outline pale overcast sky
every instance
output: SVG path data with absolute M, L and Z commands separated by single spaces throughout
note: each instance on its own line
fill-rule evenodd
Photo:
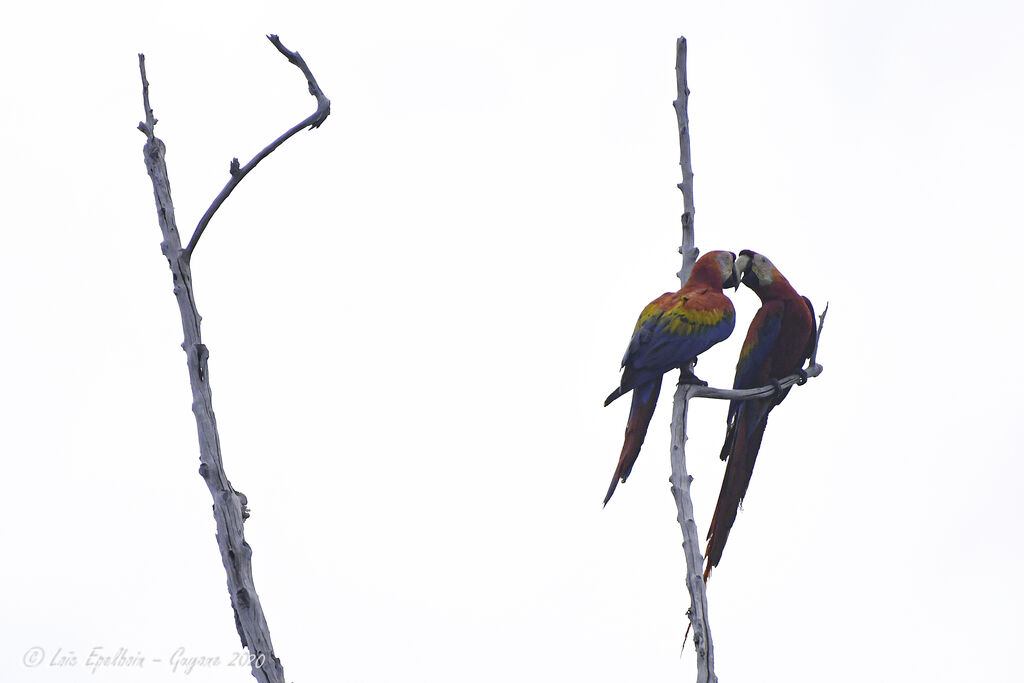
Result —
M 721 681 L 1019 681 L 1022 625 L 1020 325 L 1024 122 L 1022 10 L 1006 2 L 437 2 L 319 3 L 21 3 L 4 11 L 0 187 L 5 246 L 0 252 L 0 450 L 6 457 L 0 484 L 0 681 L 39 683 L 184 680 L 168 663 L 173 653 L 222 658 L 186 681 L 250 681 L 248 670 L 226 664 L 239 649 L 198 455 L 180 324 L 136 127 L 143 114 L 136 53 L 144 52 L 182 234 L 186 236 L 225 181 L 231 157 L 245 160 L 314 108 L 301 75 L 263 37 L 272 32 L 305 57 L 334 106 L 322 129 L 297 135 L 249 176 L 213 220 L 192 262 L 227 473 L 253 509 L 246 527 L 258 590 L 289 681 L 693 681 L 693 648 L 678 656 L 687 610 L 681 537 L 668 484 L 670 380 L 631 479 L 601 508 L 621 444 L 628 400 L 602 408 L 640 308 L 677 285 L 680 200 L 673 75 L 675 37 L 688 36 L 698 247 L 764 252 L 819 309 L 831 303 L 819 358 L 826 370 L 773 413 L 746 501 L 707 594 Z M 718 459 L 726 405 L 703 399 L 693 407 L 688 450 L 698 528 L 705 533 L 725 466 Z M 736 293 L 737 333 L 701 358 L 699 375 L 726 387 L 757 298 L 745 288 Z M 85 667 L 94 648 L 146 658 L 144 671 Z

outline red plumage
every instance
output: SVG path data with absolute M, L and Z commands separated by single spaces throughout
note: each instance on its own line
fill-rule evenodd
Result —
M 686 368 L 701 353 L 730 335 L 735 326 L 735 313 L 732 303 L 723 292 L 723 286 L 738 285 L 734 253 L 714 250 L 704 255 L 696 262 L 684 287 L 677 292 L 663 294 L 645 307 L 638 320 L 622 363 L 624 369 L 619 386 L 606 399 L 605 406 L 631 390 L 633 395 L 622 448 L 616 470 L 604 500 L 606 505 L 620 481 L 625 482 L 638 456 L 656 405 L 664 373 L 674 368 Z M 689 373 L 688 381 L 699 381 Z
M 812 354 L 815 337 L 814 313 L 810 301 L 798 293 L 766 257 L 745 249 L 737 260 L 737 265 L 743 274 L 743 282 L 758 295 L 763 305 L 752 321 L 741 351 L 734 383 L 734 389 L 748 389 L 770 385 L 799 371 L 803 364 Z M 727 434 L 721 455 L 728 463 L 714 515 L 709 529 L 704 580 L 709 580 L 712 567 L 717 566 L 721 558 L 728 536 L 748 487 L 769 414 L 789 394 L 786 388 L 770 398 L 730 402 Z

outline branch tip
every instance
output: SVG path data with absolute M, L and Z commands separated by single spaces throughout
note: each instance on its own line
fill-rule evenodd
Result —
M 139 128 L 151 141 L 154 137 L 154 131 L 157 120 L 154 116 L 149 99 L 149 84 L 146 73 L 145 64 L 145 57 L 143 53 L 138 53 L 140 73 L 143 89 L 143 95 L 144 111 L 146 118 L 145 123 L 140 122 Z
M 198 242 L 213 216 L 234 189 L 253 168 L 291 137 L 303 129 L 311 130 L 320 126 L 330 113 L 330 101 L 323 93 L 305 62 L 297 52 L 293 52 L 285 48 L 276 34 L 268 34 L 267 38 L 290 62 L 298 67 L 306 77 L 310 92 L 317 100 L 317 107 L 315 112 L 291 128 L 268 145 L 244 166 L 240 167 L 236 157 L 232 162 L 230 168 L 230 179 L 211 204 L 200 220 L 184 252 L 185 260 L 190 261 Z

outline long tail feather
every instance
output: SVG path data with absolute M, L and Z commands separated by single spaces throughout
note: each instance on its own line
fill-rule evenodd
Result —
M 727 425 L 727 431 L 722 450 L 720 454 L 720 459 L 724 461 L 728 459 L 729 455 L 733 450 L 735 445 L 736 429 L 735 422 L 732 422 Z
M 638 456 L 654 412 L 660 391 L 662 380 L 660 376 L 655 380 L 638 386 L 633 390 L 632 402 L 625 432 L 624 442 L 617 467 L 604 501 L 604 506 L 608 503 L 620 481 L 625 483 Z
M 606 407 L 612 402 L 621 396 L 625 393 L 620 385 L 620 387 L 618 387 L 612 392 L 609 395 L 605 400 L 604 405 Z
M 723 456 L 728 456 L 728 462 L 720 493 L 708 534 L 708 542 L 705 554 L 707 564 L 703 575 L 706 582 L 710 578 L 712 567 L 717 566 L 721 558 L 728 536 L 748 487 L 767 421 L 768 413 L 773 405 L 773 398 L 751 401 L 741 409 L 726 441 L 726 446 L 732 446 L 727 450 L 723 447 Z

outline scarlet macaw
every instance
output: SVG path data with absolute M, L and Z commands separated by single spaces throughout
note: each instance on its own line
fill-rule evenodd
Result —
M 801 371 L 804 361 L 812 355 L 815 338 L 814 312 L 810 300 L 799 295 L 773 264 L 761 254 L 744 249 L 737 260 L 737 268 L 742 274 L 742 282 L 757 294 L 763 304 L 751 323 L 739 357 L 733 389 L 746 389 L 778 384 L 779 380 Z M 729 402 L 727 435 L 720 455 L 728 463 L 716 509 L 709 529 L 706 553 L 707 565 L 703 576 L 707 582 L 713 567 L 718 565 L 729 533 L 747 489 L 770 411 L 788 395 L 788 388 L 768 398 Z
M 735 327 L 735 310 L 729 298 L 723 294 L 723 287 L 733 286 L 738 288 L 739 278 L 735 263 L 735 254 L 727 251 L 711 251 L 697 260 L 685 285 L 677 292 L 663 294 L 645 307 L 639 318 L 622 363 L 624 369 L 619 387 L 606 398 L 605 406 L 629 391 L 633 391 L 632 403 L 625 432 L 625 438 L 617 467 L 604 501 L 605 506 L 610 499 L 619 481 L 625 482 L 637 458 L 656 405 L 664 373 L 674 368 L 685 368 L 681 382 L 700 382 L 688 368 L 698 355 L 729 336 Z

